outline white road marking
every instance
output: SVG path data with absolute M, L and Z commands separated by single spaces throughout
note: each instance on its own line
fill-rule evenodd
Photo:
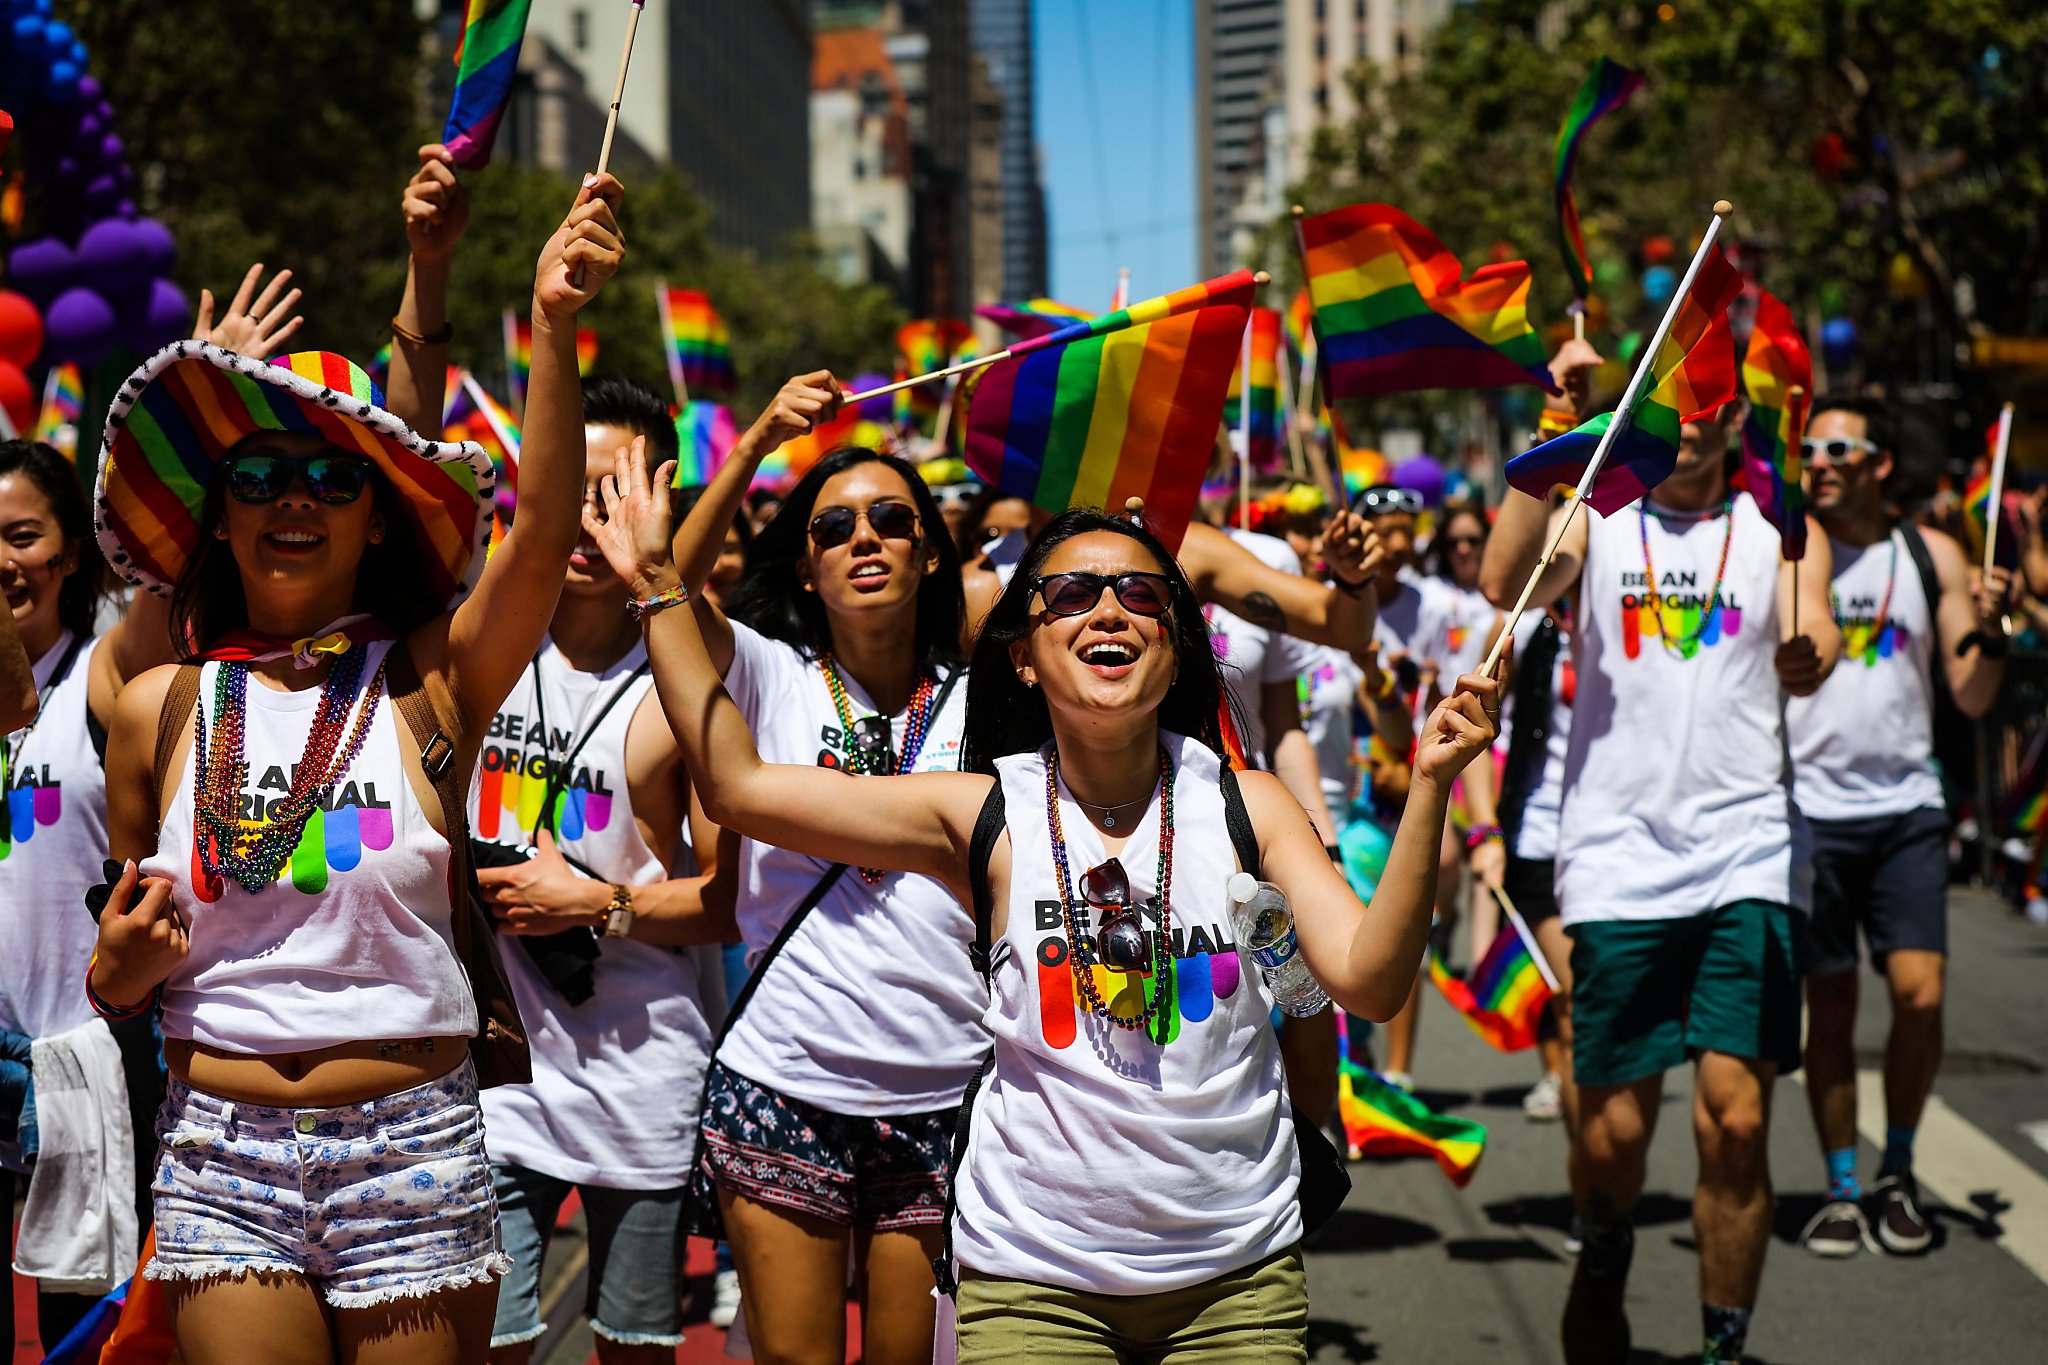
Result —
M 1996 1242 L 2039 1279 L 2048 1284 L 2048 1180 L 1956 1112 L 1937 1095 L 1928 1099 L 1915 1138 L 1913 1171 L 1922 1187 L 1959 1211 L 1985 1216 L 1970 1197 L 1976 1194 L 1994 1194 L 2002 1208 L 1995 1218 L 2002 1231 Z M 1864 1138 L 1883 1150 L 1886 1126 L 1882 1074 L 1874 1069 L 1858 1072 L 1858 1128 Z M 2028 1135 L 2048 1148 L 2048 1132 L 2029 1131 Z M 2026 1125 L 2027 1130 L 2048 1130 L 2048 1123 Z
M 2048 1119 L 2018 1125 L 2018 1131 L 2042 1149 L 2048 1150 Z

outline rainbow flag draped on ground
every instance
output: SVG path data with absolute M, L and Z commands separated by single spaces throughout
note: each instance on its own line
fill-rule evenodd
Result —
M 975 310 L 977 316 L 989 321 L 1020 339 L 1030 339 L 1078 322 L 1091 320 L 1094 315 L 1083 310 L 1046 298 L 1037 298 L 1022 303 L 978 305 Z
M 708 483 L 727 458 L 737 441 L 738 433 L 732 411 L 723 405 L 704 400 L 691 400 L 675 417 L 679 449 L 672 487 L 683 488 Z
M 1628 424 L 1618 436 L 1584 502 L 1604 516 L 1619 511 L 1662 482 L 1675 466 L 1681 425 L 1716 409 L 1736 395 L 1735 357 L 1725 312 L 1741 287 L 1740 277 L 1718 250 L 1705 259 L 1651 365 L 1646 394 L 1638 397 L 1632 414 L 1605 413 L 1510 460 L 1504 469 L 1509 484 L 1544 500 L 1556 484 L 1580 481 L 1610 423 L 1619 420 Z
M 656 286 L 665 354 L 672 384 L 682 391 L 730 394 L 737 385 L 727 324 L 703 291 Z
M 74 462 L 78 445 L 79 427 L 83 415 L 84 395 L 82 372 L 77 364 L 63 363 L 52 367 L 46 379 L 44 393 L 32 439 L 50 444 Z
M 1298 225 L 1326 393 L 1332 400 L 1418 390 L 1480 388 L 1532 383 L 1554 392 L 1541 341 L 1528 322 L 1526 302 L 1531 275 L 1526 261 L 1493 262 L 1465 277 L 1459 259 L 1423 226 L 1391 205 L 1371 202 L 1306 217 Z
M 1279 389 L 1278 352 L 1281 340 L 1281 315 L 1277 310 L 1254 307 L 1247 328 L 1250 392 L 1248 457 L 1255 469 L 1269 469 L 1278 460 L 1283 435 Z M 1223 423 L 1233 434 L 1241 429 L 1243 393 L 1247 376 L 1243 352 L 1238 366 L 1232 373 L 1224 408 Z
M 957 351 L 972 345 L 972 329 L 964 320 L 950 318 L 912 319 L 898 328 L 896 336 L 898 378 L 906 378 L 949 367 Z M 896 420 L 906 423 L 916 417 L 935 415 L 941 405 L 946 389 L 933 385 L 922 385 L 896 391 Z
M 1396 1088 L 1346 1055 L 1339 1056 L 1339 1111 L 1348 1146 L 1360 1156 L 1423 1154 L 1434 1158 L 1446 1176 L 1461 1189 L 1469 1183 L 1484 1153 L 1487 1134 L 1483 1124 L 1436 1113 L 1413 1095 Z
M 1561 254 L 1576 296 L 1582 301 L 1591 289 L 1592 271 L 1585 249 L 1571 184 L 1581 140 L 1594 123 L 1628 99 L 1645 82 L 1639 73 L 1604 56 L 1598 59 L 1580 87 L 1560 127 L 1554 153 L 1554 192 Z
M 1148 520 L 1169 546 L 1177 546 L 1191 516 L 1211 453 L 1231 373 L 1236 365 L 1255 286 L 1250 271 L 1239 272 L 1014 344 L 1010 358 L 991 365 L 973 390 L 968 419 L 967 463 L 981 479 L 1054 514 L 1075 505 L 1121 509 L 1128 497 L 1143 496 Z
M 488 164 L 495 135 L 510 97 L 532 0 L 468 0 L 462 35 L 455 52 L 456 84 L 443 136 L 456 168 L 476 170 Z
M 1756 317 L 1741 366 L 1742 386 L 1750 405 L 1741 433 L 1743 462 L 1748 490 L 1762 513 L 1781 531 L 1784 559 L 1797 560 L 1804 556 L 1807 532 L 1801 439 L 1813 387 L 1811 358 L 1791 310 L 1777 298 L 1759 289 Z M 1790 391 L 1795 387 L 1803 391 L 1795 400 Z
M 1485 1043 L 1507 1053 L 1534 1047 L 1538 1020 L 1552 993 L 1531 954 L 1526 941 L 1511 921 L 1503 922 L 1483 958 L 1464 981 L 1452 975 L 1438 948 L 1432 945 L 1427 969 L 1431 980 Z

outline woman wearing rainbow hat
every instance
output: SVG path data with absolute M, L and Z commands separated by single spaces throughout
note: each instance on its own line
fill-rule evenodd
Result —
M 504 1269 L 477 1101 L 478 1084 L 520 1077 L 525 1049 L 487 934 L 475 929 L 462 802 L 486 727 L 543 635 L 576 537 L 584 443 L 574 345 L 576 317 L 623 261 L 616 180 L 593 176 L 540 256 L 533 299 L 534 355 L 523 466 L 524 515 L 484 565 L 494 477 L 480 447 L 424 440 L 388 411 L 364 371 L 333 353 L 301 352 L 271 366 L 196 340 L 167 347 L 127 380 L 109 416 L 94 508 L 101 545 L 124 578 L 167 600 L 191 662 L 138 677 L 117 704 L 107 761 L 110 845 L 126 867 L 103 894 L 96 955 L 84 985 L 97 1010 L 119 1019 L 160 1004 L 171 1090 L 160 1117 L 155 1186 L 156 1253 L 144 1273 L 167 1282 L 178 1345 L 185 1360 L 455 1361 L 482 1358 Z

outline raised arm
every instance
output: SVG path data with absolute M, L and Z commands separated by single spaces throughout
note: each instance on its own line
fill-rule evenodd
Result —
M 575 346 L 577 316 L 620 267 L 626 250 L 615 211 L 624 191 L 616 180 L 607 175 L 588 177 L 566 219 L 541 251 L 532 308 L 534 354 L 522 445 L 520 515 L 489 559 L 477 587 L 444 622 L 446 675 L 462 716 L 465 736 L 480 735 L 541 642 L 559 596 L 567 563 L 577 538 L 586 448 Z M 432 640 L 421 651 L 422 662 L 434 659 Z
M 89 710 L 102 726 L 111 731 L 118 697 L 129 681 L 159 665 L 175 661 L 182 652 L 170 636 L 170 608 L 168 600 L 138 589 L 131 596 L 129 606 L 122 618 L 102 636 L 99 646 L 93 653 L 87 698 Z
M 292 311 L 303 295 L 297 287 L 284 292 L 292 277 L 290 269 L 278 271 L 258 295 L 255 290 L 265 266 L 259 262 L 250 266 L 226 312 L 215 322 L 215 299 L 209 290 L 201 289 L 193 337 L 264 362 L 282 353 L 286 342 L 300 329 L 304 318 Z
M 673 538 L 671 551 L 683 583 L 691 594 L 706 644 L 721 678 L 732 662 L 733 640 L 730 626 L 719 607 L 699 591 L 712 572 L 721 548 L 762 460 L 789 440 L 812 431 L 815 424 L 836 414 L 843 390 L 828 371 L 819 371 L 790 379 L 737 443 Z
M 456 247 L 468 224 L 470 209 L 467 193 L 457 179 L 447 147 L 431 143 L 418 149 L 420 166 L 405 188 L 402 207 L 410 253 L 405 289 L 393 326 L 391 361 L 386 383 L 387 407 L 424 436 L 439 440 L 443 427 L 449 339 L 446 307 L 450 272 Z
M 1417 754 L 1408 797 L 1378 889 L 1369 906 L 1361 903 L 1277 779 L 1254 773 L 1241 778 L 1249 811 L 1259 833 L 1264 874 L 1286 892 L 1294 910 L 1300 950 L 1314 975 L 1340 1006 L 1378 1022 L 1391 1018 L 1407 1000 L 1424 951 L 1436 897 L 1438 855 L 1453 779 L 1489 747 L 1498 732 L 1499 683 L 1469 674 L 1430 717 Z
M 1939 531 L 1921 530 L 1936 570 L 1939 589 L 1936 639 L 1940 665 L 1958 709 L 1972 719 L 1986 715 L 1997 696 L 2004 675 L 2004 653 L 1988 653 L 1981 644 L 1986 639 L 2003 639 L 2002 605 L 2007 599 L 2011 581 L 2008 571 L 1994 567 L 1989 580 L 1974 583 L 1972 569 L 1956 541 Z
M 707 815 L 723 827 L 809 856 L 930 875 L 945 882 L 963 901 L 967 899 L 966 852 L 973 825 L 991 783 L 987 776 L 958 773 L 855 777 L 832 769 L 764 763 L 743 716 L 724 689 L 695 612 L 668 608 L 643 618 L 648 654 L 661 703 Z M 643 460 L 621 458 L 603 484 L 604 521 L 586 509 L 583 529 L 596 541 L 636 602 L 673 601 L 684 590 L 672 557 L 668 484 L 672 469 L 666 464 L 650 478 Z
M 1325 533 L 1325 554 L 1336 583 L 1328 584 L 1270 567 L 1219 529 L 1199 522 L 1190 525 L 1177 556 L 1198 595 L 1265 629 L 1355 652 L 1371 640 L 1378 606 L 1371 585 L 1381 557 L 1377 537 L 1361 518 L 1350 512 L 1339 512 Z

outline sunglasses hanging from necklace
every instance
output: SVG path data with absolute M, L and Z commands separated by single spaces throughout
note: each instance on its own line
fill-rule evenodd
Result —
M 911 701 L 906 709 L 903 749 L 900 759 L 891 749 L 891 724 L 888 717 L 876 714 L 854 720 L 851 702 L 833 656 L 829 653 L 820 656 L 819 665 L 835 708 L 847 748 L 847 771 L 857 775 L 892 775 L 913 769 L 929 730 L 937 678 L 929 668 L 921 670 Z M 862 868 L 858 872 L 868 885 L 878 884 L 886 874 L 884 869 Z
M 1123 1029 L 1148 1031 L 1174 988 L 1172 973 L 1170 884 L 1174 835 L 1172 767 L 1164 747 L 1160 751 L 1158 864 L 1155 879 L 1159 917 L 1152 941 L 1151 972 L 1153 985 L 1139 1014 L 1127 1017 L 1115 1014 L 1096 988 L 1092 964 L 1083 960 L 1079 922 L 1060 810 L 1057 748 L 1047 757 L 1047 813 L 1070 966 L 1083 999 L 1093 1015 Z M 1120 862 L 1113 858 L 1082 875 L 1079 891 L 1082 903 L 1117 912 L 1103 917 L 1095 937 L 1101 964 L 1126 973 L 1146 970 L 1145 935 L 1132 902 L 1128 878 Z

